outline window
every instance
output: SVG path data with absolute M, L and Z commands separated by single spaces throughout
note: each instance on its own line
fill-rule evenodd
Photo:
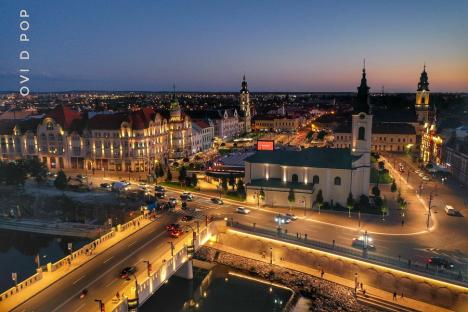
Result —
M 314 175 L 313 178 L 313 184 L 318 184 L 319 182 L 319 176 L 318 175 Z
M 360 127 L 358 130 L 358 140 L 365 140 L 365 129 L 364 127 Z
M 54 128 L 53 123 L 52 122 L 48 122 L 46 125 L 46 129 L 49 130 L 53 130 Z
M 334 182 L 335 185 L 341 185 L 341 178 L 339 177 L 335 177 Z
M 298 175 L 297 174 L 293 174 L 292 177 L 292 182 L 298 182 Z

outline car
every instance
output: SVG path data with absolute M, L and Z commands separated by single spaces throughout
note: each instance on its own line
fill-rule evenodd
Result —
M 120 274 L 120 277 L 124 279 L 127 279 L 136 272 L 136 267 L 134 266 L 131 266 L 123 268 Z
M 185 192 L 180 195 L 181 199 L 189 201 L 192 201 L 193 200 L 193 196 L 192 194 L 188 192 Z
M 159 185 L 156 185 L 155 187 L 155 191 L 157 192 L 161 192 L 164 193 L 166 191 L 164 187 Z
M 110 188 L 113 186 L 111 184 L 107 183 L 101 183 L 100 186 L 102 188 Z
M 245 208 L 246 207 L 237 207 L 236 210 L 237 213 L 244 214 L 249 214 L 250 212 L 250 210 Z
M 276 223 L 281 224 L 287 224 L 291 222 L 291 219 L 287 217 L 284 215 L 279 214 L 277 215 L 276 215 L 274 219 Z
M 157 192 L 156 191 L 155 196 L 160 199 L 164 199 L 166 196 L 164 192 Z
M 142 186 L 146 187 L 149 185 L 145 182 L 141 182 L 140 181 L 139 186 Z
M 446 259 L 441 257 L 429 257 L 427 261 L 428 265 L 432 265 L 438 267 L 446 269 L 453 269 L 455 265 Z
M 188 209 L 187 204 L 187 202 L 183 201 L 181 205 L 181 209 L 185 210 Z
M 364 248 L 365 245 L 364 236 L 360 236 L 356 238 L 353 238 L 352 242 L 352 246 L 355 247 L 360 248 Z M 367 237 L 367 249 L 375 249 L 375 245 L 373 244 L 373 240 L 371 237 Z
M 148 192 L 148 188 L 145 186 L 140 185 L 138 189 L 142 191 Z
M 421 170 L 417 169 L 418 170 L 413 171 L 418 174 L 421 173 Z
M 123 180 L 119 181 L 127 186 L 131 185 L 131 183 L 125 180 Z
M 81 175 L 83 174 L 80 174 L 76 175 L 76 177 L 77 179 L 82 180 L 87 179 L 87 176 Z
M 192 221 L 194 218 L 193 216 L 188 215 L 184 215 L 181 219 L 181 221 L 186 222 Z
M 172 197 L 170 198 L 169 198 L 168 202 L 170 203 L 172 207 L 175 207 L 177 203 L 177 199 Z
M 167 225 L 166 228 L 168 231 L 179 230 L 181 228 L 180 224 L 176 223 L 174 223 Z
M 285 216 L 291 220 L 292 221 L 293 221 L 297 220 L 297 216 L 291 213 L 286 213 Z
M 445 213 L 450 216 L 453 216 L 457 214 L 457 212 L 454 208 L 454 207 L 450 205 L 446 205 L 444 211 L 445 209 Z
M 216 203 L 214 204 L 222 205 L 223 203 L 223 201 L 221 199 L 217 198 L 211 198 L 211 202 Z
M 174 238 L 176 238 L 180 237 L 180 236 L 183 232 L 182 230 L 178 229 L 170 231 L 169 230 L 169 235 Z

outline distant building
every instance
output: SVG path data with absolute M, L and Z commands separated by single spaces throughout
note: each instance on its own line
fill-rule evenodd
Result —
M 214 136 L 214 126 L 210 120 L 192 120 L 192 153 L 196 153 L 208 150 L 213 146 Z
M 445 145 L 444 154 L 444 161 L 451 173 L 453 178 L 455 178 L 461 184 L 466 186 L 468 183 L 468 126 L 461 126 L 453 131 L 452 135 Z
M 278 115 L 258 115 L 253 118 L 253 129 L 256 131 L 297 131 L 303 123 L 303 118 L 298 116 Z

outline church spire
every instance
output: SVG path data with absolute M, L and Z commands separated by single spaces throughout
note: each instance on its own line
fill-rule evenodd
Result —
M 355 108 L 355 112 L 359 113 L 360 112 L 369 113 L 369 92 L 370 88 L 368 87 L 367 82 L 365 64 L 365 59 L 364 59 L 362 72 L 361 83 L 359 87 L 357 87 L 357 95 Z
M 241 84 L 241 88 L 240 92 L 243 93 L 248 93 L 247 83 L 245 75 L 245 74 L 244 72 L 243 79 L 243 80 Z
M 430 91 L 429 88 L 428 75 L 426 71 L 426 65 L 424 62 L 423 72 L 421 73 L 420 80 L 418 84 L 417 92 L 418 91 Z

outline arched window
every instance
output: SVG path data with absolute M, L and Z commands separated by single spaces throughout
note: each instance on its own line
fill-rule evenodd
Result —
M 341 185 L 341 178 L 339 177 L 335 177 L 334 182 L 335 185 Z
M 292 177 L 292 182 L 298 182 L 298 175 L 297 174 L 293 174 Z
M 360 127 L 358 130 L 358 140 L 365 140 L 365 129 L 364 127 Z
M 319 182 L 319 176 L 318 175 L 314 175 L 313 178 L 313 184 L 318 184 Z
M 54 127 L 52 122 L 47 122 L 46 127 L 47 130 L 53 130 Z

